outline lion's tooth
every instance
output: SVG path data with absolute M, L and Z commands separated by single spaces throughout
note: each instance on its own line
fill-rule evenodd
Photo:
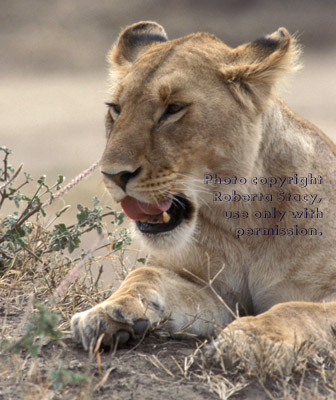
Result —
M 170 217 L 168 213 L 165 211 L 164 211 L 162 215 L 163 219 L 164 224 L 165 223 L 168 223 L 170 221 Z

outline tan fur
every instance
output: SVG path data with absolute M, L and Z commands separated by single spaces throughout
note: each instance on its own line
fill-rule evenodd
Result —
M 71 321 L 75 337 L 87 348 L 103 332 L 103 343 L 110 344 L 120 331 L 128 332 L 124 338 L 139 333 L 139 321 L 147 321 L 150 327 L 166 318 L 171 334 L 185 330 L 201 336 L 211 336 L 226 326 L 215 343 L 215 348 L 223 346 L 225 335 L 235 332 L 255 332 L 264 338 L 291 346 L 297 341 L 324 339 L 330 341 L 332 336 L 332 324 L 336 322 L 335 207 L 335 145 L 315 127 L 294 114 L 276 94 L 276 86 L 283 74 L 297 68 L 298 45 L 284 28 L 266 37 L 232 49 L 212 35 L 199 33 L 168 42 L 163 27 L 151 22 L 144 22 L 127 27 L 121 34 L 109 56 L 111 67 L 111 103 L 119 105 L 120 111 L 110 108 L 107 120 L 107 142 L 102 165 L 106 185 L 117 202 L 127 195 L 147 203 L 161 202 L 170 197 L 182 192 L 194 207 L 191 217 L 171 232 L 153 236 L 139 235 L 145 248 L 151 255 L 150 264 L 131 273 L 119 289 L 106 301 L 85 312 L 76 314 Z M 316 207 L 323 212 L 323 219 L 264 218 L 228 219 L 223 217 L 224 211 L 255 212 L 275 209 L 288 213 Z M 306 186 L 286 185 L 282 188 L 251 184 L 252 177 L 277 177 L 308 176 L 309 173 L 323 178 L 323 184 Z M 315 236 L 259 235 L 237 237 L 236 229 L 289 228 L 296 223 L 301 230 L 313 227 L 324 234 Z M 213 202 L 213 190 L 229 194 L 233 192 L 273 194 L 273 202 Z M 317 194 L 323 200 L 315 206 L 293 201 L 280 202 L 275 199 L 281 190 L 295 194 Z M 247 185 L 204 185 L 203 174 L 216 174 L 222 177 L 247 177 Z M 125 189 L 116 178 L 121 171 L 135 172 L 140 167 L 142 172 L 128 181 Z M 169 104 L 182 104 L 184 108 L 160 120 Z M 249 316 L 234 321 L 237 309 Z

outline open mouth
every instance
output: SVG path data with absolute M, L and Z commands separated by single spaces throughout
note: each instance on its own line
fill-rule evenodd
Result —
M 189 219 L 192 213 L 193 206 L 184 194 L 178 194 L 171 199 L 159 204 L 150 204 L 141 202 L 129 196 L 122 200 L 121 205 L 126 214 L 132 219 L 136 221 L 137 228 L 144 234 L 156 234 L 171 231 L 181 224 L 184 219 Z

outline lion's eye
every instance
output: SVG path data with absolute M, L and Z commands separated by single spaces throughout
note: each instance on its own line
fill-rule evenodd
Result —
M 175 114 L 183 109 L 184 107 L 183 105 L 175 103 L 171 103 L 173 104 L 169 104 L 166 110 L 166 114 L 170 115 Z
M 118 104 L 112 103 L 105 103 L 112 111 L 114 114 L 118 116 L 120 114 L 121 110 L 120 106 Z
M 169 118 L 171 116 L 178 113 L 184 109 L 185 107 L 185 105 L 176 103 L 173 103 L 169 104 L 159 120 L 159 123 L 163 122 Z

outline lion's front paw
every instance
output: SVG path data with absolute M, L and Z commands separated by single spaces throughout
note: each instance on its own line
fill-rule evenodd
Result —
M 220 366 L 225 370 L 230 370 L 233 368 L 237 361 L 232 352 L 233 348 L 233 341 L 221 335 L 215 339 L 211 342 L 206 345 L 204 353 L 205 358 L 208 364 Z
M 231 370 L 234 368 L 248 375 L 253 376 L 264 377 L 267 375 L 287 375 L 292 371 L 294 364 L 294 350 L 284 342 L 271 340 L 266 335 L 258 335 L 254 330 L 245 330 L 239 329 L 235 330 L 225 329 L 214 341 L 206 346 L 204 354 L 207 361 L 211 365 L 215 364 L 226 370 Z
M 123 344 L 127 342 L 130 338 L 144 335 L 149 328 L 151 317 L 150 313 L 141 312 L 137 313 L 133 311 L 128 313 L 120 304 L 111 302 L 104 302 L 86 311 L 75 314 L 72 318 L 71 323 L 71 327 L 75 340 L 81 343 L 85 350 L 89 350 L 90 346 L 94 346 L 102 335 L 101 344 L 104 346 L 110 346 Z

